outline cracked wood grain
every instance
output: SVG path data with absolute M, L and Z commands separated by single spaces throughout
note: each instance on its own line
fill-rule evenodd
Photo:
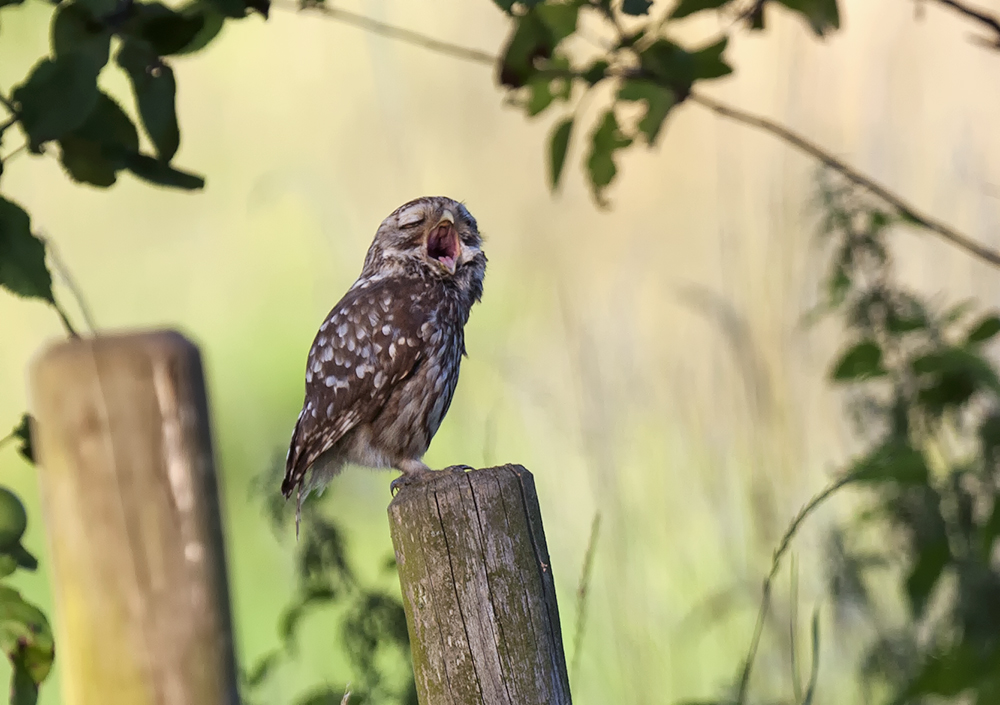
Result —
M 32 365 L 29 383 L 34 421 L 32 434 L 38 457 L 44 523 L 54 576 L 56 638 L 64 702 L 86 705 L 239 705 L 219 504 L 201 359 L 196 347 L 180 335 L 168 331 L 70 340 L 50 347 Z
M 532 475 L 521 466 L 509 465 L 462 473 L 444 473 L 425 483 L 404 487 L 389 505 L 388 512 L 411 644 L 415 677 L 420 705 L 570 705 L 571 701 L 553 578 Z

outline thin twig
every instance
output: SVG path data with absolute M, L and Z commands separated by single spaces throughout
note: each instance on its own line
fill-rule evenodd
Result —
M 312 4 L 304 6 L 285 0 L 280 0 L 271 4 L 281 9 L 295 11 L 313 11 L 325 18 L 343 22 L 386 37 L 403 41 L 441 54 L 476 63 L 492 65 L 496 62 L 496 57 L 490 53 L 435 39 L 414 31 L 382 22 L 366 16 L 322 4 Z
M 791 522 L 774 553 L 770 570 L 763 584 L 761 603 L 754 631 L 740 680 L 736 703 L 743 705 L 746 701 L 746 696 L 753 665 L 762 635 L 765 620 L 769 609 L 772 584 L 779 568 L 781 559 L 804 520 L 824 501 L 843 486 L 854 480 L 854 474 L 848 474 L 830 485 L 812 498 L 799 512 Z
M 43 242 L 57 272 L 72 294 L 85 323 L 92 334 L 96 332 L 97 327 L 86 299 L 62 258 L 49 238 L 39 235 L 38 238 Z
M 899 196 L 795 132 L 766 118 L 732 107 L 700 93 L 691 92 L 689 99 L 718 114 L 750 126 L 766 131 L 803 151 L 837 172 L 849 181 L 867 190 L 894 208 L 905 218 L 933 232 L 969 253 L 994 266 L 1000 266 L 1000 253 L 977 242 L 939 221 L 918 211 Z
M 967 17 L 975 20 L 989 28 L 997 36 L 991 41 L 983 41 L 982 43 L 987 46 L 995 49 L 1000 50 L 1000 19 L 981 10 L 977 9 L 957 0 L 935 0 L 940 4 L 953 9 L 959 13 Z
M 0 91 L 0 102 L 10 113 L 15 114 L 17 113 L 17 109 L 13 102 L 9 99 Z
M 23 153 L 27 146 L 27 142 L 25 142 L 0 159 L 0 163 L 6 163 L 19 154 Z

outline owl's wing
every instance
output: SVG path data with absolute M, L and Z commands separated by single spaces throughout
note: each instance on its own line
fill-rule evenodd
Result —
M 392 389 L 415 371 L 421 360 L 420 330 L 426 319 L 426 312 L 397 281 L 383 280 L 353 287 L 331 312 L 320 328 L 308 356 L 305 401 L 294 430 L 286 462 L 286 470 L 281 489 L 286 498 L 304 481 L 306 473 L 315 460 L 355 427 L 373 420 L 382 409 Z

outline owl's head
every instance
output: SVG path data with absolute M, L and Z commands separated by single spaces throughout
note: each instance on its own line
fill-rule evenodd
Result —
M 393 276 L 409 276 L 432 277 L 455 287 L 475 300 L 480 299 L 487 260 L 482 250 L 482 241 L 476 221 L 463 204 L 448 197 L 422 197 L 409 202 L 398 208 L 380 224 L 366 258 L 361 277 L 372 279 Z

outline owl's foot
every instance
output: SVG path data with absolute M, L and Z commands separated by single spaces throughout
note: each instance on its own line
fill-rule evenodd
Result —
M 404 487 L 425 482 L 433 478 L 435 472 L 428 468 L 405 471 L 398 477 L 390 483 L 390 490 L 393 497 Z
M 440 473 L 453 473 L 464 474 L 469 470 L 475 470 L 471 466 L 465 465 L 453 465 L 437 471 L 426 468 L 415 468 L 404 472 L 398 477 L 390 483 L 390 490 L 393 497 L 404 487 L 425 482 L 431 480 Z

